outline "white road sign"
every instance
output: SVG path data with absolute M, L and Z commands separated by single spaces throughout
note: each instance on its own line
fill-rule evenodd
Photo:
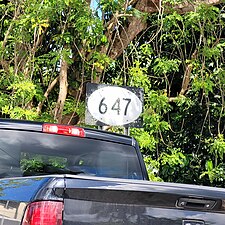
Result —
M 138 96 L 133 92 L 126 88 L 115 86 L 103 86 L 93 91 L 87 99 L 87 108 L 90 113 L 95 120 L 99 121 L 104 124 L 116 126 L 121 125 L 125 125 L 133 122 L 138 119 L 142 112 L 143 104 L 142 99 L 138 98 Z

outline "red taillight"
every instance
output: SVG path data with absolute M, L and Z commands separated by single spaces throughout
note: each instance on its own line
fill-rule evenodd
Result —
M 39 202 L 34 202 L 28 205 L 28 206 L 25 212 L 23 220 L 22 225 L 62 225 L 62 218 L 63 208 L 63 204 L 62 202 L 50 201 L 41 201 Z
M 67 135 L 72 136 L 85 137 L 85 132 L 83 128 L 72 126 L 65 125 L 51 124 L 43 124 L 42 130 L 46 133 L 51 133 Z

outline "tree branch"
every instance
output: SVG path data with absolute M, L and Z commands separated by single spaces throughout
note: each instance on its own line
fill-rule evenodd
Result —
M 10 24 L 4 36 L 4 39 L 2 43 L 2 50 L 4 50 L 6 46 L 10 33 L 11 32 L 13 28 L 13 24 L 15 20 L 16 20 L 18 16 L 20 11 L 20 7 L 17 5 L 15 7 L 14 15 Z M 2 66 L 4 70 L 8 72 L 9 70 L 9 62 L 4 59 L 3 55 L 1 55 L 0 63 Z
M 129 18 L 129 24 L 120 31 L 115 31 L 118 17 L 118 12 L 107 24 L 107 29 L 106 35 L 111 46 L 102 48 L 102 53 L 108 53 L 109 57 L 113 59 L 117 58 L 122 54 L 124 50 L 135 37 L 140 33 L 147 28 L 147 22 L 142 18 L 135 17 Z M 141 12 L 146 13 L 152 13 L 161 12 L 164 6 L 162 4 L 161 0 L 140 0 L 136 1 L 130 1 L 135 9 Z M 192 11 L 200 4 L 216 5 L 221 3 L 223 0 L 198 0 L 196 1 L 187 1 L 183 3 L 172 6 L 168 4 L 166 6 L 171 7 L 176 11 L 181 14 L 186 13 Z M 112 41 L 113 34 L 115 36 Z M 116 36 L 114 32 L 117 32 Z
M 9 36 L 10 33 L 13 27 L 13 24 L 14 22 L 17 18 L 19 14 L 20 8 L 21 7 L 17 6 L 15 8 L 14 16 L 11 23 L 10 24 L 7 30 L 2 44 L 2 47 L 4 50 L 7 43 Z
M 46 91 L 44 94 L 44 99 L 40 102 L 39 103 L 37 109 L 37 111 L 38 115 L 41 111 L 45 101 L 48 97 L 48 96 L 56 84 L 59 80 L 59 76 L 57 77 L 51 82 Z
M 183 79 L 180 94 L 179 92 L 178 96 L 174 97 L 169 97 L 169 102 L 173 102 L 180 96 L 184 95 L 187 91 L 189 87 L 190 80 L 191 74 L 193 67 L 192 63 L 191 63 L 187 65 L 186 68 Z M 191 60 L 195 60 L 197 57 L 197 48 L 192 55 L 191 58 Z

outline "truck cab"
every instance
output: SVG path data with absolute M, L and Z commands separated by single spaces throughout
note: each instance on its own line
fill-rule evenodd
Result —
M 147 180 L 148 176 L 144 164 L 137 142 L 132 138 L 124 135 L 120 135 L 103 131 L 72 126 L 25 121 L 9 120 L 0 119 L 0 178 L 32 176 L 36 175 L 59 174 L 83 174 L 91 176 Z

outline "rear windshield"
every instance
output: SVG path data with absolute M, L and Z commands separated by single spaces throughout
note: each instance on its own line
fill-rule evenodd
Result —
M 121 178 L 136 179 L 143 179 L 139 162 L 135 149 L 131 146 L 115 143 L 85 138 L 74 137 L 34 132 L 7 130 L 0 130 L 0 178 L 11 177 L 29 176 L 51 174 L 86 174 L 95 176 Z

